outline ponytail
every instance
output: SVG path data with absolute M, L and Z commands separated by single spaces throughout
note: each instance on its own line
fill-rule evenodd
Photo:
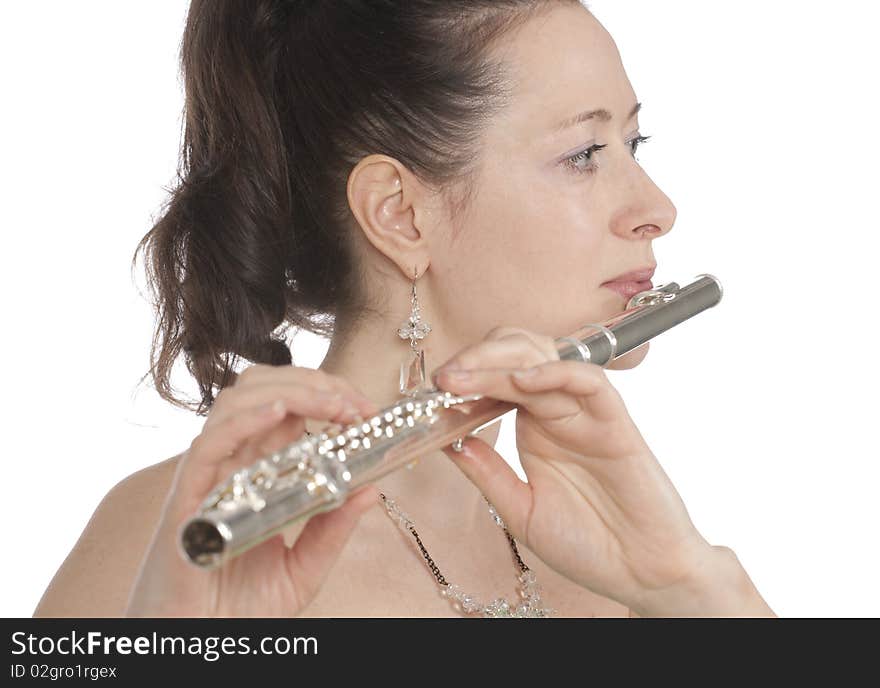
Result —
M 238 2 L 192 2 L 180 54 L 185 67 L 185 129 L 178 186 L 164 215 L 137 247 L 151 252 L 147 269 L 159 301 L 156 305 L 160 326 L 153 339 L 154 378 L 160 395 L 181 407 L 193 408 L 170 397 L 170 367 L 182 349 L 188 369 L 198 383 L 203 403 L 195 411 L 201 415 L 213 401 L 213 388 L 232 384 L 238 358 L 278 365 L 291 363 L 291 350 L 276 331 L 286 318 L 286 266 L 293 250 L 288 160 L 277 110 L 274 78 L 283 48 L 285 17 L 274 2 L 256 2 L 245 21 L 239 15 Z M 166 348 L 156 357 L 161 336 Z
M 366 293 L 362 263 L 355 257 L 352 233 L 357 227 L 348 207 L 346 185 L 352 166 L 369 153 L 383 153 L 399 160 L 428 185 L 437 187 L 452 208 L 463 211 L 472 189 L 480 129 L 505 103 L 510 83 L 502 66 L 486 58 L 492 43 L 539 10 L 564 0 L 191 0 L 179 56 L 185 90 L 184 131 L 176 183 L 157 223 L 139 242 L 131 264 L 143 250 L 158 323 L 152 342 L 150 371 L 160 397 L 203 416 L 214 402 L 214 391 L 234 383 L 238 359 L 273 365 L 291 364 L 292 355 L 284 336 L 292 325 L 322 336 L 337 336 L 376 311 Z M 175 397 L 170 381 L 172 365 L 182 352 L 202 398 L 196 407 Z

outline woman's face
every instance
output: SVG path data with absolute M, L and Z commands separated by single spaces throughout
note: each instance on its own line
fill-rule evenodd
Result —
M 580 5 L 562 5 L 526 23 L 493 52 L 509 64 L 516 83 L 515 96 L 485 131 L 481 166 L 471 206 L 465 216 L 457 218 L 455 236 L 442 250 L 432 250 L 431 267 L 433 277 L 443 281 L 444 321 L 458 324 L 465 342 L 478 339 L 495 325 L 512 325 L 554 336 L 567 334 L 586 324 L 603 320 L 623 309 L 628 299 L 600 284 L 620 274 L 655 264 L 652 240 L 670 230 L 677 214 L 674 206 L 634 159 L 632 140 L 639 136 L 638 115 L 628 116 L 638 102 L 612 38 L 592 15 Z M 597 116 L 561 129 L 556 125 L 583 112 L 602 108 L 612 115 L 607 121 Z M 637 364 L 648 350 L 646 344 L 608 367 L 623 368 Z M 606 146 L 588 158 L 585 151 L 595 143 Z

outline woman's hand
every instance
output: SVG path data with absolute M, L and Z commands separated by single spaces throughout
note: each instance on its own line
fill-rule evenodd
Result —
M 185 560 L 179 550 L 178 534 L 181 524 L 194 513 L 212 488 L 235 471 L 296 440 L 305 433 L 305 417 L 343 423 L 355 422 L 356 416 L 370 416 L 380 410 L 345 380 L 319 370 L 290 366 L 253 365 L 241 373 L 233 386 L 220 391 L 201 431 L 181 458 L 159 522 L 132 589 L 125 616 L 182 617 L 295 616 L 315 597 L 329 569 L 338 557 L 363 512 L 378 501 L 378 489 L 370 484 L 352 492 L 343 506 L 317 514 L 301 525 L 296 543 L 288 549 L 280 533 L 212 571 L 201 569 Z
M 528 482 L 523 482 L 495 450 L 476 436 L 465 439 L 463 454 L 446 447 L 444 451 L 479 488 L 500 514 L 513 535 L 551 567 L 584 587 L 646 613 L 652 613 L 651 602 L 669 590 L 668 598 L 679 597 L 682 589 L 697 591 L 696 582 L 706 580 L 705 575 L 729 560 L 720 547 L 710 545 L 696 530 L 681 498 L 633 422 L 621 398 L 600 365 L 560 359 L 552 338 L 517 328 L 494 328 L 483 341 L 462 350 L 433 374 L 439 388 L 459 394 L 478 394 L 518 404 L 516 427 L 517 448 Z M 445 370 L 450 368 L 469 369 L 469 377 L 462 379 Z M 532 374 L 519 377 L 513 371 Z

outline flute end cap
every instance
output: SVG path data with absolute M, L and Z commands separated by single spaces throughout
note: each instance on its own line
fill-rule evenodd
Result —
M 212 568 L 218 564 L 226 548 L 226 541 L 217 525 L 207 520 L 201 519 L 193 519 L 185 525 L 181 534 L 180 543 L 187 559 L 192 563 L 203 568 Z

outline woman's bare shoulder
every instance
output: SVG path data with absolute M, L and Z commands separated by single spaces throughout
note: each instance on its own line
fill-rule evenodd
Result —
M 182 453 L 132 473 L 111 488 L 96 508 L 78 540 L 56 573 L 34 612 L 34 617 L 117 617 L 123 614 L 130 588 L 157 523 Z

